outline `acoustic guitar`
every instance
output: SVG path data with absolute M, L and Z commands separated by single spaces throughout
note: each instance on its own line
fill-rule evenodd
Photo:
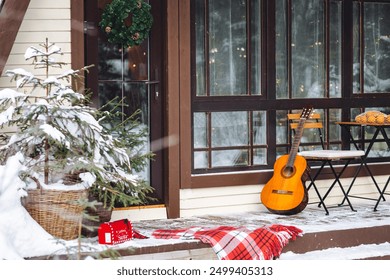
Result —
M 304 176 L 307 169 L 306 159 L 301 156 L 297 155 L 298 150 L 303 131 L 304 125 L 306 120 L 311 114 L 312 108 L 304 108 L 301 114 L 297 128 L 296 127 L 294 138 L 290 152 L 288 155 L 283 155 L 277 159 L 274 165 L 274 173 L 271 179 L 265 185 L 261 193 L 261 201 L 266 208 L 272 213 L 284 215 L 290 215 L 299 213 L 307 206 L 308 200 L 308 196 L 307 191 L 304 185 Z

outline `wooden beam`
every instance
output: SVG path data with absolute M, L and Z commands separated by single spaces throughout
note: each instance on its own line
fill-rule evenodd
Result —
M 71 62 L 72 68 L 74 70 L 83 68 L 85 65 L 84 49 L 85 45 L 84 38 L 84 1 L 75 0 L 71 0 Z M 73 80 L 73 86 L 74 90 L 79 92 L 83 92 L 85 84 L 85 76 L 83 73 L 81 81 L 77 80 Z
M 16 1 L 8 0 L 4 0 L 3 6 L 0 13 L 0 45 L 1 43 L 0 52 L 0 75 L 1 75 L 5 66 L 14 43 L 21 24 L 25 14 L 31 0 L 20 0 Z
M 179 113 L 180 103 L 180 61 L 179 22 L 179 12 L 181 1 L 177 0 L 167 0 L 167 13 L 166 17 L 167 21 L 167 76 L 166 92 L 170 94 L 166 101 L 167 127 L 167 135 L 178 137 L 180 132 L 180 117 Z M 178 145 L 168 147 L 166 162 L 168 166 L 167 173 L 166 197 L 167 213 L 168 218 L 175 218 L 179 217 L 180 213 L 180 150 Z

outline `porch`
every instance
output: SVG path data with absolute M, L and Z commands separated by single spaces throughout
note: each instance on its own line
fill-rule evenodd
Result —
M 204 215 L 192 217 L 175 219 L 161 219 L 138 221 L 133 222 L 134 229 L 147 236 L 157 229 L 179 229 L 194 226 L 206 227 L 229 226 L 261 227 L 265 225 L 279 224 L 289 226 L 294 226 L 302 230 L 303 234 L 294 241 L 290 241 L 284 248 L 278 260 L 330 260 L 381 259 L 390 260 L 390 206 L 388 201 L 381 203 L 377 212 L 373 211 L 374 204 L 370 202 L 364 202 L 357 200 L 352 200 L 357 211 L 353 212 L 347 207 L 331 208 L 328 217 L 322 209 L 312 204 L 308 205 L 305 210 L 298 214 L 290 216 L 273 215 L 264 208 L 259 211 L 253 211 L 236 214 L 214 215 Z M 120 259 L 137 260 L 216 260 L 217 256 L 209 244 L 205 244 L 197 240 L 190 240 L 170 239 L 164 240 L 152 239 L 134 239 L 125 243 L 108 247 L 120 254 Z M 86 239 L 86 243 L 96 243 L 96 238 Z M 67 259 L 70 255 L 56 256 L 55 259 Z M 91 254 L 86 255 L 96 255 L 96 252 Z
M 390 259 L 390 210 L 388 202 L 382 204 L 379 211 L 374 212 L 372 203 L 361 203 L 355 202 L 357 212 L 352 212 L 348 207 L 332 208 L 329 216 L 325 215 L 323 210 L 315 205 L 310 205 L 301 213 L 291 216 L 280 216 L 270 213 L 265 209 L 258 212 L 249 212 L 233 215 L 206 215 L 197 217 L 168 220 L 154 220 L 138 222 L 134 222 L 135 229 L 148 233 L 156 229 L 186 228 L 192 226 L 216 227 L 220 225 L 258 227 L 274 224 L 293 225 L 303 230 L 303 236 L 299 237 L 294 241 L 290 241 L 288 245 L 284 248 L 280 259 L 292 259 L 296 260 L 307 259 Z M 148 240 L 134 240 L 131 245 L 133 249 L 130 253 L 126 250 L 120 251 L 124 259 L 218 259 L 209 245 L 196 241 L 190 242 L 186 241 L 178 242 L 167 241 L 166 244 L 154 245 Z

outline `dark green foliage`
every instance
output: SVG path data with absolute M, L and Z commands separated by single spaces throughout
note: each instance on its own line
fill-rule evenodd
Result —
M 49 76 L 50 67 L 61 67 L 66 64 L 55 62 L 53 56 L 61 54 L 60 49 L 53 44 L 47 42 L 42 45 L 43 49 L 34 48 L 30 47 L 27 51 L 25 57 L 33 60 L 34 68 L 46 68 L 46 76 L 42 78 L 22 69 L 7 71 L 12 80 L 16 81 L 18 91 L 10 89 L 0 90 L 0 127 L 14 127 L 14 133 L 2 137 L 6 145 L 0 146 L 0 158 L 1 164 L 5 164 L 6 159 L 18 153 L 23 155 L 23 164 L 26 168 L 20 176 L 24 179 L 27 185 L 35 184 L 44 188 L 54 184 L 61 184 L 71 189 L 76 183 L 88 188 L 105 206 L 110 207 L 115 205 L 124 206 L 143 204 L 149 200 L 148 196 L 153 190 L 144 180 L 135 174 L 145 166 L 151 157 L 150 153 L 141 148 L 147 139 L 147 131 L 141 127 L 136 118 L 136 114 L 119 122 L 118 113 L 105 110 L 98 110 L 89 106 L 89 99 L 84 95 L 76 92 L 66 83 L 79 76 L 82 71 L 87 71 L 88 67 L 76 71 L 72 70 L 66 71 L 63 75 Z

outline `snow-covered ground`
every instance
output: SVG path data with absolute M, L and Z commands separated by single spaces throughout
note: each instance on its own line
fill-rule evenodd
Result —
M 388 242 L 378 244 L 364 244 L 357 246 L 353 247 L 341 248 L 332 248 L 321 250 L 313 251 L 301 254 L 297 254 L 292 252 L 287 252 L 282 254 L 279 258 L 281 260 L 350 260 L 365 259 L 373 257 L 377 257 L 388 256 L 390 253 L 390 243 Z
M 150 236 L 152 231 L 156 229 L 179 228 L 194 226 L 210 226 L 223 225 L 255 227 L 272 224 L 293 225 L 303 230 L 303 234 L 311 232 L 316 232 L 386 225 L 390 225 L 390 202 L 381 202 L 378 212 L 373 211 L 373 202 L 362 204 L 354 204 L 357 212 L 353 212 L 347 207 L 331 209 L 330 215 L 326 216 L 324 211 L 314 205 L 310 205 L 303 211 L 297 215 L 285 216 L 271 214 L 267 210 L 233 215 L 203 216 L 178 219 L 165 219 L 150 221 L 141 221 L 133 223 L 134 228 L 141 233 Z M 76 239 L 68 241 L 55 239 L 33 220 L 29 214 L 21 204 L 20 198 L 26 194 L 23 189 L 24 183 L 16 176 L 22 167 L 17 156 L 11 158 L 6 166 L 0 166 L 0 259 L 21 259 L 38 256 L 54 254 L 65 254 L 71 250 L 74 254 L 78 244 Z M 280 259 L 352 259 L 385 255 L 390 255 L 390 243 L 384 243 L 375 245 L 363 245 L 352 248 L 336 248 L 311 252 L 299 255 L 289 252 L 282 255 Z M 131 247 L 142 247 L 176 243 L 184 240 L 162 240 L 150 238 L 148 239 L 136 239 L 111 247 L 115 249 Z M 98 244 L 95 240 L 87 239 L 83 249 L 91 251 L 99 251 L 108 247 Z

